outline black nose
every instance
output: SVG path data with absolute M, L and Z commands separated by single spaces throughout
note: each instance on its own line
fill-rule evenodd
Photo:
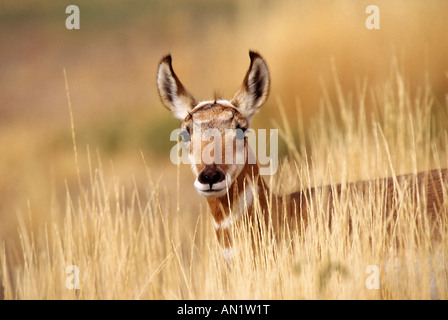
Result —
M 205 184 L 209 184 L 211 189 L 213 184 L 223 181 L 225 177 L 224 173 L 218 168 L 216 167 L 206 167 L 200 174 L 198 178 L 199 182 Z

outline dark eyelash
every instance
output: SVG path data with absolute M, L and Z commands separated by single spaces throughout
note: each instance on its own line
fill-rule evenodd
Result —
M 247 130 L 248 129 L 244 127 L 240 127 L 238 124 L 236 127 L 237 131 L 238 129 L 242 130 L 242 131 L 244 134 Z

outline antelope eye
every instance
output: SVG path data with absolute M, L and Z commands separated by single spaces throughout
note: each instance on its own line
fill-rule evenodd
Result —
M 244 128 L 237 126 L 236 131 L 236 139 L 243 140 L 245 139 L 245 134 L 247 130 L 247 128 Z
M 182 139 L 183 142 L 189 142 L 191 140 L 190 137 L 190 133 L 188 131 L 184 130 L 180 132 L 179 135 Z

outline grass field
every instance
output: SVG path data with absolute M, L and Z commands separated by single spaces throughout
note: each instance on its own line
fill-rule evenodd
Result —
M 343 1 L 337 5 L 321 1 L 215 1 L 189 0 L 178 6 L 174 1 L 135 1 L 132 7 L 123 1 L 79 1 L 82 28 L 77 33 L 65 30 L 65 7 L 71 2 L 3 1 L 0 7 L 0 227 L 0 297 L 6 299 L 448 299 L 448 207 L 444 204 L 444 218 L 437 223 L 442 238 L 432 242 L 429 230 L 414 222 L 425 220 L 425 213 L 415 209 L 426 200 L 410 201 L 406 187 L 394 200 L 399 218 L 393 236 L 388 234 L 374 193 L 367 198 L 350 189 L 347 198 L 335 203 L 335 218 L 332 231 L 327 226 L 327 211 L 317 195 L 309 228 L 283 234 L 274 242 L 267 231 L 258 241 L 263 250 L 254 256 L 248 236 L 239 229 L 232 269 L 227 267 L 216 239 L 212 219 L 205 200 L 195 192 L 189 166 L 175 166 L 168 160 L 170 149 L 169 133 L 179 125 L 159 101 L 155 83 L 157 63 L 164 54 L 171 51 L 174 67 L 185 84 L 199 99 L 212 97 L 214 90 L 229 99 L 241 82 L 249 62 L 248 49 L 257 49 L 266 59 L 272 75 L 271 97 L 252 122 L 255 128 L 278 128 L 280 133 L 280 165 L 277 174 L 266 180 L 278 195 L 314 186 L 373 179 L 448 167 L 448 35 L 445 30 L 447 1 L 375 1 L 381 10 L 381 30 L 365 30 L 366 2 Z M 368 289 L 376 269 L 379 273 L 379 289 Z M 355 222 L 351 234 L 346 224 L 349 216 Z M 70 287 L 77 281 L 79 289 Z
M 442 238 L 436 242 L 431 241 L 428 230 L 415 224 L 414 216 L 418 204 L 406 196 L 406 187 L 395 201 L 400 216 L 394 237 L 389 237 L 376 197 L 363 198 L 353 190 L 346 199 L 336 203 L 333 228 L 329 230 L 327 212 L 318 198 L 311 212 L 311 224 L 307 229 L 283 235 L 278 242 L 267 236 L 269 229 L 258 241 L 262 250 L 254 256 L 248 235 L 241 230 L 234 230 L 238 235 L 232 269 L 227 266 L 215 238 L 209 208 L 201 205 L 198 213 L 184 208 L 185 194 L 182 190 L 194 188 L 191 183 L 180 182 L 180 168 L 172 167 L 177 173 L 177 186 L 168 189 L 163 180 L 156 182 L 149 166 L 141 156 L 147 183 L 142 187 L 124 184 L 113 172 L 108 172 L 97 155 L 87 152 L 87 168 L 74 168 L 75 172 L 88 170 L 88 177 L 79 177 L 79 193 L 67 188 L 64 204 L 53 201 L 48 208 L 51 218 L 34 229 L 32 209 L 20 218 L 20 246 L 8 250 L 4 243 L 1 258 L 1 274 L 6 299 L 408 299 L 448 298 L 447 269 L 448 240 L 446 231 L 448 214 L 438 225 Z M 304 127 L 299 116 L 297 122 L 284 122 L 281 126 L 284 138 L 291 146 L 290 155 L 283 161 L 280 172 L 269 181 L 278 193 L 315 185 L 377 178 L 447 166 L 447 131 L 441 124 L 447 123 L 447 106 L 435 104 L 428 85 L 415 96 L 411 95 L 396 69 L 393 76 L 384 88 L 368 98 L 368 86 L 361 86 L 351 107 L 341 94 L 338 108 L 327 100 L 308 127 Z M 379 271 L 379 289 L 370 289 L 365 285 L 370 273 L 368 266 L 376 266 Z M 290 132 L 292 126 L 298 128 L 302 139 L 309 148 L 295 149 Z M 79 269 L 79 289 L 67 289 L 73 280 L 72 264 Z M 364 106 L 368 99 L 378 99 L 376 109 L 367 115 Z M 347 221 L 349 215 L 354 218 L 354 230 L 349 232 Z M 389 108 L 394 108 L 394 117 L 389 116 Z

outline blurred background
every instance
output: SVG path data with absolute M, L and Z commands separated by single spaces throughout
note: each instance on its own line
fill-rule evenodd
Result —
M 48 217 L 50 209 L 60 204 L 67 191 L 75 194 L 78 190 L 69 111 L 63 69 L 66 71 L 74 118 L 82 183 L 89 185 L 89 158 L 92 167 L 111 172 L 122 180 L 123 185 L 136 186 L 143 189 L 148 185 L 145 162 L 161 187 L 174 193 L 176 185 L 176 167 L 169 162 L 169 152 L 174 143 L 169 141 L 169 133 L 179 124 L 159 101 L 155 80 L 158 63 L 163 55 L 172 53 L 174 69 L 186 87 L 199 99 L 210 99 L 216 91 L 222 98 L 230 99 L 241 83 L 249 64 L 248 49 L 259 51 L 266 60 L 271 71 L 272 85 L 270 98 L 253 122 L 255 127 L 271 128 L 279 119 L 278 102 L 282 102 L 290 119 L 295 119 L 299 105 L 305 124 L 315 114 L 322 99 L 323 88 L 327 88 L 329 97 L 335 99 L 334 70 L 337 74 L 344 94 L 355 95 L 360 82 L 366 80 L 370 90 L 381 87 L 389 77 L 394 59 L 412 90 L 418 91 L 420 87 L 430 84 L 437 104 L 445 103 L 448 86 L 448 2 L 444 0 L 347 1 L 211 0 L 132 0 L 60 1 L 0 0 L 0 240 L 7 239 L 16 233 L 16 216 L 30 212 L 37 218 Z M 193 178 L 187 165 L 180 168 L 181 200 L 184 208 L 195 211 L 206 203 L 193 190 Z M 66 6 L 76 4 L 80 10 L 80 30 L 69 30 L 65 28 Z M 365 25 L 367 5 L 376 4 L 380 10 L 380 30 L 368 30 Z

